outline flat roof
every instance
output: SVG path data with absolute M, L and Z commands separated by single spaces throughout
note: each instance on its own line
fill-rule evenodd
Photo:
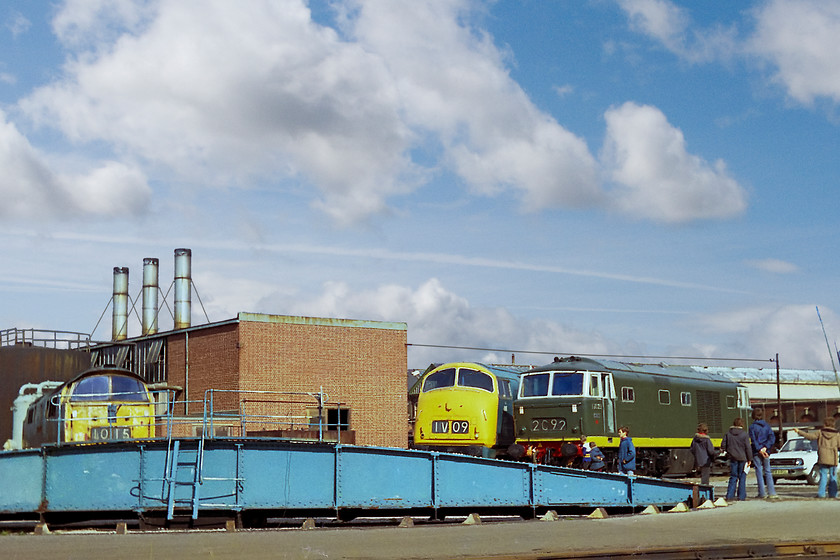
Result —
M 295 316 L 293 316 L 263 314 L 240 312 L 236 318 L 241 322 L 251 322 L 285 324 L 309 325 L 318 326 L 331 326 L 347 328 L 364 328 L 373 329 L 407 331 L 407 323 L 403 322 L 392 322 L 365 320 Z

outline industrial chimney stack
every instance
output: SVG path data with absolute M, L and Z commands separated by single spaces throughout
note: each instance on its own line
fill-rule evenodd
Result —
M 112 340 L 117 341 L 125 340 L 127 336 L 128 304 L 128 287 L 129 269 L 125 267 L 114 267 L 113 272 L 113 304 L 112 327 Z
M 174 251 L 175 266 L 174 273 L 175 305 L 174 326 L 174 330 L 189 328 L 191 323 L 191 249 L 179 248 Z
M 159 270 L 159 260 L 156 258 L 144 258 L 143 272 L 142 335 L 149 335 L 158 333 L 158 314 Z

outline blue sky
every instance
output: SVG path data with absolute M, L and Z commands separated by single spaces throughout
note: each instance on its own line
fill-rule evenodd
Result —
M 410 368 L 452 359 L 506 362 L 514 349 L 519 362 L 543 363 L 557 353 L 779 359 L 783 368 L 832 368 L 814 307 L 819 306 L 830 340 L 840 336 L 836 293 L 840 68 L 840 3 L 816 1 L 700 3 L 653 0 L 530 1 L 248 1 L 65 0 L 3 3 L 0 12 L 0 326 L 93 332 L 96 340 L 110 337 L 109 303 L 113 266 L 129 266 L 132 298 L 141 293 L 143 257 L 159 257 L 163 290 L 171 284 L 174 248 L 192 248 L 194 280 L 210 321 L 228 320 L 240 311 L 407 322 Z M 495 348 L 504 351 L 458 351 L 419 345 Z M 172 327 L 165 311 L 160 328 Z M 197 304 L 192 318 L 205 319 Z

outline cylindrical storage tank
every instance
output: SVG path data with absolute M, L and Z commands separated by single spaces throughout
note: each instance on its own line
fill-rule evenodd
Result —
M 175 302 L 174 321 L 174 329 L 182 329 L 191 327 L 191 249 L 180 248 L 174 250 L 174 261 L 175 265 L 174 270 L 174 298 Z
M 117 341 L 126 339 L 128 335 L 127 327 L 128 313 L 128 295 L 129 269 L 125 267 L 114 267 L 113 272 L 113 304 L 112 327 L 112 340 Z
M 143 272 L 143 296 L 142 335 L 156 334 L 158 331 L 158 303 L 159 261 L 157 258 L 145 258 Z

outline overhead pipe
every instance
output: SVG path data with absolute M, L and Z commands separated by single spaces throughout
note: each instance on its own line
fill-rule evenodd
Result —
M 149 335 L 158 333 L 158 304 L 159 282 L 159 259 L 155 258 L 144 258 L 143 270 L 142 335 Z
M 175 288 L 175 303 L 174 330 L 183 329 L 191 327 L 191 249 L 183 248 L 179 248 L 174 250 L 175 266 L 174 280 Z
M 126 340 L 128 333 L 127 329 L 128 313 L 128 301 L 129 297 L 128 293 L 129 271 L 128 267 L 114 267 L 113 272 L 113 304 L 112 327 L 112 340 L 117 341 Z

